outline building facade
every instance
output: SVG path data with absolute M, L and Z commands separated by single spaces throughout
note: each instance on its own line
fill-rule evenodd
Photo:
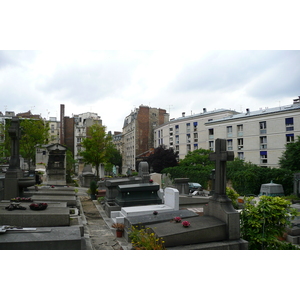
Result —
M 138 157 L 149 151 L 150 148 L 153 148 L 154 143 L 154 139 L 153 130 L 156 126 L 159 126 L 168 121 L 169 117 L 169 114 L 167 114 L 165 109 L 156 108 L 152 108 L 147 106 L 141 105 L 133 111 L 126 117 L 124 121 L 123 132 L 123 150 L 122 154 L 123 160 L 122 169 L 122 173 L 125 174 L 130 170 L 137 170 L 136 162 Z
M 102 121 L 100 117 L 97 113 L 88 112 L 80 114 L 76 115 L 75 114 L 73 119 L 74 121 L 74 126 L 73 124 L 74 132 L 73 136 L 74 142 L 74 159 L 78 161 L 78 166 L 76 171 L 81 174 L 84 164 L 83 166 L 82 158 L 79 153 L 82 149 L 83 150 L 82 146 L 82 142 L 84 138 L 87 138 L 88 134 L 88 128 L 90 127 L 96 122 L 100 125 L 102 125 Z
M 213 145 L 210 141 L 207 131 L 206 123 L 211 121 L 229 117 L 238 113 L 236 111 L 225 109 L 220 109 L 212 111 L 208 111 L 204 107 L 202 113 L 187 116 L 182 112 L 182 117 L 170 120 L 170 121 L 154 129 L 154 147 L 156 148 L 161 145 L 165 145 L 169 148 L 172 148 L 179 153 L 179 159 L 183 159 L 187 153 L 201 148 L 208 149 L 208 148 L 213 149 Z
M 294 141 L 300 134 L 300 99 L 295 99 L 291 105 L 273 108 L 266 108 L 251 112 L 248 108 L 244 114 L 229 110 L 217 110 L 208 112 L 204 109 L 202 114 L 179 118 L 171 121 L 159 127 L 154 130 L 155 142 L 155 148 L 162 144 L 168 147 L 172 147 L 179 152 L 179 158 L 182 160 L 189 151 L 193 151 L 199 148 L 215 150 L 215 139 L 220 138 L 227 140 L 227 150 L 234 151 L 235 156 L 263 167 L 278 167 L 278 161 L 285 149 L 286 144 Z
M 243 113 L 232 116 L 224 119 L 214 120 L 205 124 L 207 128 L 207 133 L 213 133 L 209 136 L 211 144 L 216 138 L 222 138 L 227 140 L 227 150 L 233 150 L 236 157 L 263 167 L 279 167 L 279 159 L 284 151 L 286 150 L 285 145 L 294 141 L 300 134 L 300 98 L 294 100 L 292 105 L 272 108 L 267 108 L 252 112 L 248 109 Z

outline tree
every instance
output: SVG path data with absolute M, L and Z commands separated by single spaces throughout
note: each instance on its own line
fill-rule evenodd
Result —
M 299 158 L 300 152 L 300 136 L 298 136 L 296 141 L 293 143 L 289 143 L 285 145 L 286 149 L 283 153 L 281 157 L 279 159 L 279 163 L 281 168 L 286 169 L 293 171 L 300 171 L 300 156 Z
M 171 179 L 180 178 L 189 178 L 190 182 L 196 182 L 201 184 L 203 188 L 207 188 L 211 173 L 215 166 L 214 162 L 210 161 L 209 156 L 210 150 L 203 149 L 199 149 L 192 152 L 189 152 L 184 159 L 180 160 L 178 166 L 163 169 L 162 172 L 166 174 L 170 174 Z
M 250 250 L 270 250 L 297 249 L 288 243 L 279 241 L 278 238 L 282 237 L 287 227 L 291 226 L 291 221 L 298 213 L 296 209 L 292 208 L 290 202 L 279 197 L 261 196 L 259 202 L 255 205 L 248 201 L 247 200 L 244 208 L 241 213 L 241 234 L 242 238 L 248 241 Z
M 101 125 L 95 122 L 88 130 L 88 137 L 82 140 L 82 146 L 85 148 L 79 153 L 83 158 L 84 162 L 91 165 L 96 168 L 97 176 L 99 180 L 99 170 L 100 164 L 108 162 L 109 156 L 109 151 L 112 146 L 112 138 L 110 134 L 105 134 L 106 127 Z
M 20 121 L 21 132 L 20 147 L 20 154 L 28 161 L 29 169 L 32 161 L 33 165 L 35 163 L 36 147 L 38 145 L 45 144 L 48 138 L 49 132 L 49 126 L 47 122 L 46 125 L 42 119 L 24 119 Z
M 148 161 L 150 168 L 152 168 L 153 172 L 160 173 L 165 168 L 178 166 L 178 152 L 174 152 L 174 148 L 168 148 L 164 145 L 160 145 L 160 146 L 154 149 L 154 153 L 153 153 L 149 156 L 147 161 Z
M 119 166 L 119 170 L 122 170 L 122 156 L 119 150 L 117 149 L 116 149 L 115 145 L 111 144 L 111 149 L 109 150 L 108 157 L 108 163 L 111 167 L 109 167 L 110 171 L 112 171 L 112 167 L 114 166 Z

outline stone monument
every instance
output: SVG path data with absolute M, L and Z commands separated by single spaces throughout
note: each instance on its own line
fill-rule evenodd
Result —
M 239 213 L 233 208 L 231 200 L 227 197 L 226 192 L 226 162 L 234 160 L 234 151 L 226 151 L 226 139 L 216 139 L 216 152 L 210 154 L 210 160 L 215 161 L 216 163 L 215 168 L 215 172 L 214 193 L 207 205 L 204 209 L 204 215 L 209 216 L 215 217 L 220 220 L 226 223 L 226 232 L 228 240 L 236 240 L 240 238 L 240 222 Z
M 64 146 L 58 143 L 47 146 L 47 149 L 49 154 L 48 158 L 47 171 L 47 184 L 50 185 L 66 185 L 66 152 L 67 148 Z
M 18 117 L 13 117 L 11 121 L 11 125 L 8 131 L 11 141 L 11 156 L 9 166 L 6 173 L 4 183 L 4 199 L 9 199 L 21 196 L 23 195 L 23 188 L 35 185 L 35 179 L 28 177 L 24 178 L 23 172 L 20 168 L 19 145 L 19 141 L 21 137 L 20 126 L 20 121 Z

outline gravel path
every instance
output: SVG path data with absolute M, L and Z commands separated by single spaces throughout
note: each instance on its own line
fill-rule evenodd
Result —
M 85 235 L 89 237 L 90 245 L 91 246 L 87 246 L 88 250 L 123 250 L 123 249 L 118 242 L 116 237 L 111 229 L 109 228 L 96 207 L 93 201 L 88 197 L 80 196 L 81 206 L 86 220 L 86 224 L 84 226 Z

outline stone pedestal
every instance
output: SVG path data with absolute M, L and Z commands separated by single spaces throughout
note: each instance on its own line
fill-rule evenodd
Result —
M 189 193 L 189 188 L 188 181 L 189 183 L 189 178 L 177 178 L 173 181 L 175 182 L 175 187 L 179 192 L 180 195 L 188 195 Z

